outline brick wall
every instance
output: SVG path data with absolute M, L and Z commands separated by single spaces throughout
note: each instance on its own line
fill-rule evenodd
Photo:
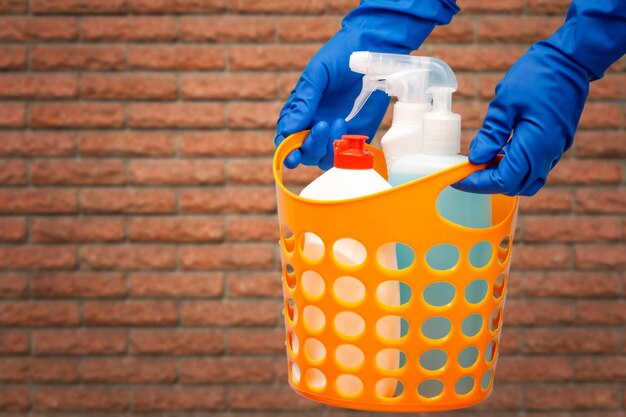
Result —
M 296 396 L 286 387 L 274 195 L 270 167 L 276 114 L 307 60 L 338 27 L 341 16 L 357 2 L 347 0 L 0 0 L 0 351 L 0 416 L 34 415 L 173 415 L 234 415 L 238 416 L 345 415 Z M 535 198 L 523 199 L 495 391 L 490 400 L 466 415 L 519 416 L 624 416 L 626 412 L 626 293 L 624 287 L 626 190 L 624 186 L 626 67 L 623 59 L 592 90 L 574 147 L 552 175 L 548 186 Z M 455 108 L 464 116 L 464 146 L 479 126 L 495 84 L 532 41 L 548 36 L 562 21 L 568 0 L 461 0 L 463 11 L 449 27 L 437 29 L 422 51 L 450 62 L 461 82 Z M 307 183 L 313 170 L 292 172 L 293 183 Z

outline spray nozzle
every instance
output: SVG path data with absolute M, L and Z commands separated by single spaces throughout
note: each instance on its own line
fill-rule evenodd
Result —
M 444 62 L 436 58 L 394 54 L 375 53 L 364 51 L 353 52 L 350 58 L 350 67 L 352 71 L 363 74 L 363 87 L 353 106 L 352 110 L 345 120 L 349 121 L 356 116 L 374 91 L 380 90 L 391 96 L 398 97 L 399 102 L 420 103 L 428 103 L 430 91 L 434 87 L 448 87 L 452 92 L 457 90 L 457 81 L 452 69 Z

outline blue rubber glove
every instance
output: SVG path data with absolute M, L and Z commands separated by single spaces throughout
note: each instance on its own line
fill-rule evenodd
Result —
M 474 173 L 453 186 L 460 190 L 478 193 L 498 193 L 529 196 L 536 194 L 545 183 L 549 172 L 559 161 L 563 153 L 571 147 L 576 129 L 587 97 L 590 82 L 601 78 L 608 67 L 626 53 L 626 0 L 574 0 L 569 10 L 565 24 L 547 40 L 536 43 L 509 71 L 496 88 L 496 97 L 490 104 L 482 129 L 470 144 L 469 161 L 478 164 L 490 162 L 504 148 L 504 157 L 498 165 Z
M 333 160 L 332 142 L 347 132 L 370 136 L 370 140 L 375 134 L 384 116 L 390 100 L 388 96 L 379 91 L 373 94 L 357 117 L 347 123 L 343 120 L 349 113 L 362 86 L 360 74 L 353 73 L 349 67 L 349 57 L 353 51 L 366 51 L 407 54 L 421 45 L 437 24 L 447 24 L 458 10 L 455 0 L 362 0 L 360 5 L 343 19 L 342 28 L 310 61 L 280 113 L 275 140 L 277 146 L 289 135 L 302 130 L 312 129 L 301 148 L 293 152 L 286 158 L 285 165 L 289 168 L 294 168 L 300 163 L 307 165 L 316 165 L 323 169 L 332 168 Z

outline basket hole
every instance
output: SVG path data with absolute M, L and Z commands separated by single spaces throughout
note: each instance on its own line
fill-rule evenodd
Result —
M 470 376 L 464 376 L 457 381 L 455 385 L 455 392 L 459 395 L 467 395 L 473 390 L 475 382 L 474 383 L 474 378 Z
M 424 336 L 429 339 L 434 340 L 440 340 L 446 337 L 450 332 L 451 328 L 451 324 L 450 320 L 444 317 L 437 316 L 426 320 L 422 324 L 421 330 Z
M 396 307 L 404 305 L 410 301 L 412 294 L 411 287 L 405 283 L 400 281 L 386 281 L 377 286 L 377 298 L 383 305 L 391 307 Z
M 482 378 L 481 383 L 481 388 L 484 392 L 485 391 L 489 388 L 491 381 L 493 372 L 492 369 L 488 369 L 490 370 L 486 371 Z
M 385 339 L 394 340 L 399 339 L 404 336 L 408 333 L 408 329 L 409 323 L 405 318 L 395 315 L 389 315 L 381 318 L 377 321 L 376 326 L 376 330 L 379 336 Z M 407 329 L 404 332 L 403 329 Z
M 284 249 L 290 254 L 294 253 L 295 245 L 295 237 L 293 231 L 287 226 L 283 226 L 282 231 L 282 241 Z
M 455 296 L 455 287 L 447 282 L 436 282 L 429 285 L 425 288 L 423 293 L 425 301 L 430 305 L 436 307 L 441 307 L 450 304 L 453 300 Z
M 478 358 L 479 353 L 478 349 L 474 346 L 468 346 L 462 350 L 459 354 L 458 361 L 461 367 L 465 368 L 469 368 L 473 366 L 476 362 Z
M 462 323 L 462 333 L 467 337 L 473 337 L 480 333 L 483 326 L 483 317 L 478 314 L 471 314 L 464 319 Z
M 333 287 L 334 293 L 337 299 L 346 303 L 358 303 L 364 299 L 366 290 L 364 284 L 354 277 L 344 276 L 335 280 Z
M 295 301 L 291 298 L 288 298 L 285 308 L 287 315 L 288 319 L 293 323 L 295 323 L 297 319 L 297 309 Z
M 403 383 L 399 380 L 395 378 L 385 378 L 378 381 L 376 385 L 376 391 L 378 395 L 382 398 L 390 398 L 399 397 L 404 391 L 404 387 Z
M 469 260 L 471 265 L 476 268 L 483 268 L 488 265 L 491 260 L 493 248 L 492 244 L 488 241 L 482 241 L 477 243 L 470 249 L 469 256 Z
M 363 382 L 357 377 L 353 375 L 347 374 L 343 374 L 338 377 L 336 382 L 337 386 L 337 389 L 342 396 L 349 397 L 355 397 L 362 393 L 363 389 Z
M 505 285 L 505 279 L 506 277 L 505 273 L 500 273 L 496 279 L 494 283 L 493 291 L 493 295 L 496 300 L 502 297 L 504 291 Z
M 309 269 L 308 271 L 303 272 L 301 280 L 304 294 L 306 296 L 309 298 L 316 299 L 322 296 L 325 290 L 325 283 L 323 277 L 318 273 Z
M 292 378 L 295 383 L 299 383 L 301 379 L 301 374 L 299 366 L 296 362 L 292 362 L 291 365 L 291 374 Z
M 308 305 L 303 310 L 303 315 L 304 323 L 310 330 L 314 331 L 318 331 L 322 330 L 325 326 L 326 322 L 325 316 L 322 310 L 316 306 Z
M 285 275 L 284 273 L 285 283 L 289 289 L 294 290 L 296 286 L 296 276 L 295 274 L 292 266 L 288 264 L 285 269 Z M 291 273 L 286 272 L 291 269 Z
M 444 368 L 448 360 L 448 356 L 446 352 L 440 349 L 431 349 L 421 354 L 419 361 L 420 366 L 426 370 L 431 371 L 436 371 L 440 370 Z
M 496 354 L 497 346 L 496 342 L 493 340 L 491 341 L 490 341 L 486 348 L 485 353 L 485 359 L 487 363 L 491 363 L 494 359 Z
M 342 366 L 349 368 L 356 368 L 360 366 L 364 361 L 365 356 L 362 350 L 356 346 L 348 344 L 344 344 L 339 346 L 335 351 L 335 357 L 338 363 Z
M 318 391 L 323 389 L 326 385 L 326 376 L 319 370 L 315 368 L 309 368 L 306 372 L 306 380 L 307 384 L 310 388 Z
M 389 242 L 380 247 L 377 252 L 377 259 L 380 265 L 385 268 L 391 270 L 402 270 L 411 266 L 414 261 L 415 254 L 412 248 L 406 244 L 399 242 Z
M 440 380 L 434 379 L 430 379 L 422 382 L 418 385 L 418 392 L 420 396 L 429 399 L 436 398 L 442 394 L 444 385 Z
M 299 342 L 297 337 L 294 332 L 289 331 L 287 335 L 287 345 L 289 349 L 293 354 L 297 354 L 299 351 Z
M 358 241 L 350 238 L 343 238 L 336 241 L 333 246 L 333 254 L 338 263 L 348 267 L 353 267 L 358 266 L 364 263 L 367 256 L 367 252 L 365 246 Z
M 325 247 L 324 243 L 321 238 L 317 235 L 313 233 L 309 232 L 305 232 L 300 240 L 300 247 L 303 256 L 306 260 L 314 262 L 321 260 L 323 258 L 325 251 Z
M 352 338 L 361 335 L 365 330 L 365 320 L 359 315 L 353 312 L 346 311 L 338 313 L 335 317 L 334 324 L 338 334 L 342 336 L 348 337 Z
M 310 338 L 305 341 L 304 345 L 304 349 L 305 353 L 310 361 L 318 363 L 324 360 L 326 356 L 326 349 L 323 343 L 318 340 L 313 338 Z
M 505 263 L 505 262 L 508 257 L 510 251 L 511 241 L 509 234 L 500 241 L 498 249 L 498 259 L 501 264 Z
M 494 332 L 498 330 L 500 326 L 501 316 L 501 308 L 497 307 L 492 313 L 489 322 L 489 327 L 491 332 Z
M 483 279 L 478 279 L 471 282 L 466 288 L 465 293 L 465 297 L 468 303 L 473 304 L 478 304 L 484 300 L 487 293 L 488 286 L 487 282 Z
M 433 246 L 426 252 L 426 261 L 430 267 L 436 270 L 450 270 L 458 263 L 460 256 L 459 250 L 455 245 L 444 243 Z
M 398 349 L 392 348 L 388 348 L 382 350 L 377 353 L 376 358 L 376 364 L 382 369 L 389 371 L 395 371 L 400 369 L 405 366 L 406 362 L 406 356 L 404 352 Z

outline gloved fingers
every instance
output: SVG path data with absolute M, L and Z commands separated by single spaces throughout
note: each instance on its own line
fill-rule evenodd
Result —
M 501 150 L 505 146 L 509 139 L 515 122 L 513 111 L 509 106 L 504 105 L 502 99 L 496 97 L 489 107 L 481 129 L 470 143 L 469 160 L 475 164 L 482 164 L 491 161 Z
M 344 119 L 337 119 L 330 125 L 329 135 L 329 139 L 327 143 L 327 150 L 326 154 L 320 161 L 318 165 L 322 170 L 327 170 L 333 167 L 334 161 L 334 141 L 339 139 L 347 133 L 347 125 Z
M 327 122 L 322 121 L 315 124 L 303 142 L 300 150 L 302 154 L 301 164 L 313 166 L 318 165 L 319 161 L 326 155 L 328 147 L 329 135 L 330 127 Z
M 302 156 L 301 152 L 298 148 L 288 155 L 284 162 L 285 167 L 292 169 L 296 168 L 300 163 Z

